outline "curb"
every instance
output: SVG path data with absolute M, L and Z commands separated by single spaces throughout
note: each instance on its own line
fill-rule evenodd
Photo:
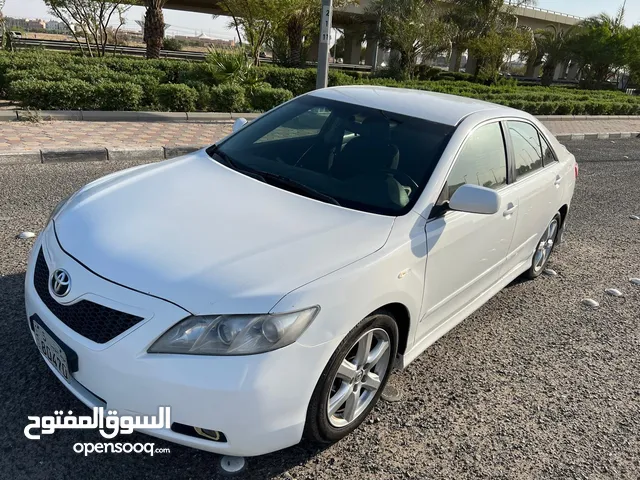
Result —
M 558 141 L 562 142 L 563 141 L 591 140 L 595 139 L 606 140 L 640 138 L 640 132 L 617 132 L 615 133 L 593 133 L 571 134 L 560 134 L 554 135 Z
M 196 145 L 177 146 L 128 148 L 119 147 L 109 148 L 102 147 L 98 148 L 68 149 L 45 149 L 22 152 L 0 152 L 0 165 L 17 164 L 43 164 L 58 163 L 107 161 L 116 162 L 143 160 L 155 161 L 169 159 L 188 154 L 207 147 Z
M 7 121 L 28 120 L 36 113 L 40 119 L 47 121 L 89 121 L 112 122 L 211 122 L 230 121 L 241 117 L 252 120 L 263 114 L 259 112 L 232 113 L 228 112 L 170 112 L 138 111 L 53 111 L 43 110 L 39 111 L 17 110 L 5 110 L 0 112 L 0 122 Z M 619 120 L 640 120 L 640 116 L 628 115 L 541 115 L 535 117 L 541 122 L 564 121 L 596 121 Z
M 640 120 L 640 116 L 634 115 L 564 115 L 553 115 L 547 116 L 543 115 L 541 116 L 534 116 L 540 121 L 596 121 L 619 120 Z
M 42 121 L 84 121 L 107 122 L 176 122 L 180 123 L 197 122 L 228 122 L 241 117 L 252 120 L 263 114 L 259 112 L 234 113 L 224 112 L 153 112 L 131 111 L 48 111 L 9 110 L 0 112 L 0 122 L 23 121 L 29 121 L 36 115 Z
M 0 165 L 15 164 L 40 164 L 76 162 L 88 162 L 99 161 L 120 162 L 142 160 L 152 161 L 169 159 L 192 153 L 209 145 L 178 145 L 176 146 L 135 147 L 114 147 L 55 149 L 44 149 L 32 151 L 16 152 L 0 152 Z M 595 139 L 606 140 L 640 138 L 640 132 L 619 132 L 611 133 L 558 134 L 554 136 L 561 142 L 566 141 L 589 140 Z

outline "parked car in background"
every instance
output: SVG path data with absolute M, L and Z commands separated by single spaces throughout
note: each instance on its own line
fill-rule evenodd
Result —
M 480 101 L 429 92 L 377 87 L 354 86 L 322 89 L 287 102 L 250 123 L 238 122 L 232 135 L 210 147 L 184 157 L 122 171 L 92 182 L 58 205 L 33 248 L 25 277 L 26 310 L 32 334 L 52 372 L 86 405 L 153 415 L 159 406 L 170 406 L 173 425 L 152 434 L 170 441 L 226 455 L 260 455 L 296 444 L 303 438 L 332 443 L 355 430 L 376 404 L 393 368 L 405 366 L 519 275 L 534 278 L 541 274 L 565 227 L 578 171 L 575 159 L 534 117 L 520 111 Z

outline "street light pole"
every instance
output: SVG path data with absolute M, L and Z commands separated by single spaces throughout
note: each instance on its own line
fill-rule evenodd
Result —
M 332 0 L 322 0 L 322 6 L 319 43 L 316 89 L 326 88 L 328 84 L 328 70 L 329 50 L 331 38 L 332 24 L 332 15 L 333 11 Z

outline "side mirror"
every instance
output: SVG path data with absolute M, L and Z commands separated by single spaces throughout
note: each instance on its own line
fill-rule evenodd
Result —
M 497 192 L 488 188 L 469 184 L 465 184 L 457 189 L 449 201 L 449 209 L 462 212 L 491 215 L 496 213 L 500 209 L 501 199 Z
M 232 128 L 232 132 L 234 133 L 238 131 L 245 126 L 248 122 L 246 119 L 241 117 L 241 118 L 236 119 L 234 123 Z

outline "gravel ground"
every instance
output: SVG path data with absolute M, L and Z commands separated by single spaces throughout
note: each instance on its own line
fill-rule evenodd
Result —
M 322 451 L 305 444 L 249 461 L 245 478 L 348 479 L 425 478 L 468 479 L 485 478 L 536 479 L 541 478 L 568 479 L 639 478 L 640 465 L 640 288 L 629 284 L 628 277 L 640 277 L 640 221 L 631 220 L 628 215 L 640 213 L 640 141 L 582 141 L 568 145 L 582 164 L 566 243 L 553 255 L 550 265 L 559 276 L 512 284 L 421 356 L 407 370 L 393 375 L 392 383 L 404 393 L 401 403 L 381 403 L 357 433 Z M 216 478 L 218 457 L 137 434 L 119 441 L 155 442 L 157 447 L 170 447 L 170 455 L 103 454 L 84 457 L 72 451 L 74 442 L 103 442 L 97 431 L 62 431 L 33 442 L 22 435 L 29 415 L 44 415 L 60 408 L 88 412 L 49 372 L 32 342 L 24 318 L 23 287 L 26 258 L 32 242 L 14 238 L 21 230 L 39 230 L 57 200 L 94 178 L 130 164 L 77 164 L 0 166 L 0 317 L 7 328 L 0 340 L 2 418 L 0 478 L 138 478 Z M 579 303 L 586 296 L 600 301 L 601 307 L 591 311 Z M 603 290 L 615 286 L 626 294 L 622 299 L 605 296 Z

